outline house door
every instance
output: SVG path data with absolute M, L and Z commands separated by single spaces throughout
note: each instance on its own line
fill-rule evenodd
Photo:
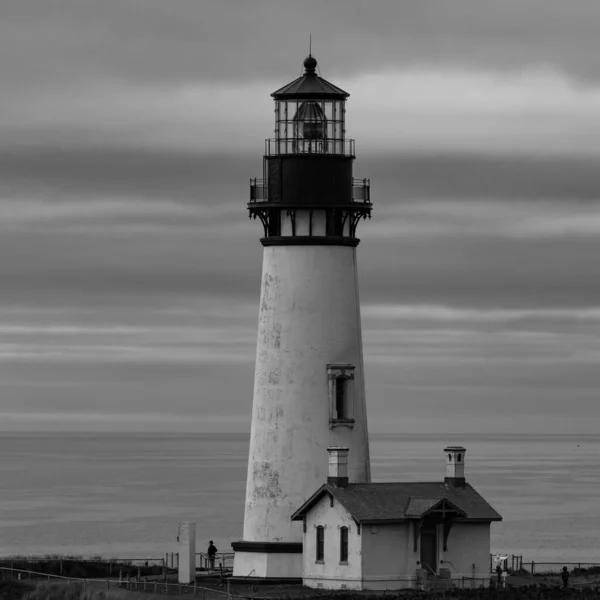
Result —
M 437 534 L 436 529 L 434 527 L 426 529 L 422 528 L 420 536 L 420 561 L 423 567 L 427 569 L 428 574 L 437 573 Z

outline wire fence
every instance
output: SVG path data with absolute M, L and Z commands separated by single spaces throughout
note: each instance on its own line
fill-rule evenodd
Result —
M 222 590 L 197 585 L 196 581 L 190 584 L 172 583 L 162 580 L 146 578 L 93 579 L 89 578 L 68 577 L 46 573 L 20 569 L 12 569 L 8 567 L 0 567 L 0 575 L 4 578 L 10 578 L 20 580 L 32 580 L 38 583 L 44 582 L 62 584 L 68 586 L 77 586 L 85 592 L 94 590 L 108 592 L 112 590 L 123 590 L 131 592 L 146 592 L 158 595 L 174 595 L 181 596 L 185 595 L 200 598 L 204 600 L 214 600 L 225 597 L 229 600 L 243 599 L 229 592 L 229 588 Z
M 526 563 L 526 568 L 529 567 L 531 575 L 548 575 L 559 574 L 566 565 L 568 571 L 577 574 L 583 574 L 591 572 L 600 575 L 600 562 L 576 562 L 541 562 L 531 561 L 531 563 Z
M 89 591 L 108 592 L 117 590 L 131 592 L 144 592 L 157 595 L 165 595 L 188 596 L 205 600 L 219 600 L 225 597 L 229 600 L 242 600 L 247 599 L 248 595 L 236 595 L 230 587 L 229 581 L 223 584 L 227 587 L 222 590 L 200 585 L 195 581 L 189 584 L 173 583 L 160 579 L 129 577 L 125 577 L 117 579 L 105 578 L 90 578 L 70 577 L 35 571 L 5 567 L 0 567 L 0 578 L 10 578 L 20 580 L 27 580 L 37 583 L 53 583 L 68 586 L 76 586 L 85 593 Z M 458 589 L 479 589 L 489 586 L 490 578 L 474 578 L 470 577 L 452 578 L 427 578 L 402 577 L 391 579 L 387 581 L 378 581 L 378 585 L 390 590 L 405 588 L 419 589 L 427 591 Z M 352 589 L 356 583 L 344 579 L 336 583 L 341 583 L 341 589 Z M 323 584 L 314 582 L 311 587 L 322 588 Z M 253 594 L 253 600 L 262 600 Z M 331 584 L 335 580 L 327 580 L 326 584 Z
M 503 571 L 513 574 L 523 573 L 534 576 L 558 574 L 566 565 L 568 572 L 580 573 L 584 574 L 589 571 L 593 574 L 600 574 L 600 562 L 539 562 L 534 560 L 525 562 L 522 555 L 509 555 L 498 561 L 499 555 L 490 554 L 490 572 L 495 573 L 498 563 Z

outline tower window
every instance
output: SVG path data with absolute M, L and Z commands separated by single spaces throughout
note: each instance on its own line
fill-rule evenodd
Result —
M 354 366 L 350 365 L 329 365 L 327 370 L 329 390 L 330 416 L 330 427 L 340 426 L 340 425 L 352 427 L 354 423 L 353 397 L 354 395 Z
M 448 459 L 451 463 L 452 459 L 452 455 L 450 452 L 448 455 Z
M 346 378 L 337 378 L 335 386 L 335 402 L 336 416 L 339 420 L 345 418 L 346 414 Z
M 457 462 L 461 462 L 462 458 L 462 454 L 460 452 L 457 456 Z
M 348 563 L 348 528 L 343 526 L 340 530 L 340 562 L 344 563 Z
M 319 525 L 316 529 L 316 562 L 324 562 L 324 527 Z

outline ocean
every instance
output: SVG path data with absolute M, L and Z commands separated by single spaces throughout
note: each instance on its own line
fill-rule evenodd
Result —
M 230 543 L 241 538 L 249 436 L 241 434 L 36 434 L 0 433 L 0 556 L 14 555 L 69 554 L 123 558 L 158 558 L 177 550 L 177 525 L 182 520 L 197 521 L 197 551 L 204 550 L 212 538 L 220 551 L 231 551 Z M 503 517 L 504 522 L 492 524 L 492 552 L 523 555 L 525 562 L 600 562 L 600 435 L 462 435 L 443 440 L 437 435 L 409 435 L 371 435 L 372 481 L 401 481 L 438 480 L 444 477 L 445 464 L 442 449 L 447 444 L 463 444 L 466 448 L 466 477 Z

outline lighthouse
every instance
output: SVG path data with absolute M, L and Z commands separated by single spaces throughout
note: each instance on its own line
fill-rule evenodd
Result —
M 347 473 L 352 482 L 370 482 L 370 469 L 356 253 L 358 222 L 371 216 L 370 181 L 353 177 L 355 141 L 346 137 L 345 106 L 349 94 L 318 75 L 316 59 L 310 55 L 304 61 L 304 74 L 271 94 L 275 105 L 275 138 L 265 140 L 262 179 L 250 180 L 249 216 L 262 224 L 263 260 L 250 443 L 244 516 L 243 541 L 234 542 L 234 576 L 265 578 L 301 577 L 303 524 L 291 521 L 291 516 L 328 477 L 328 447 L 348 448 Z

